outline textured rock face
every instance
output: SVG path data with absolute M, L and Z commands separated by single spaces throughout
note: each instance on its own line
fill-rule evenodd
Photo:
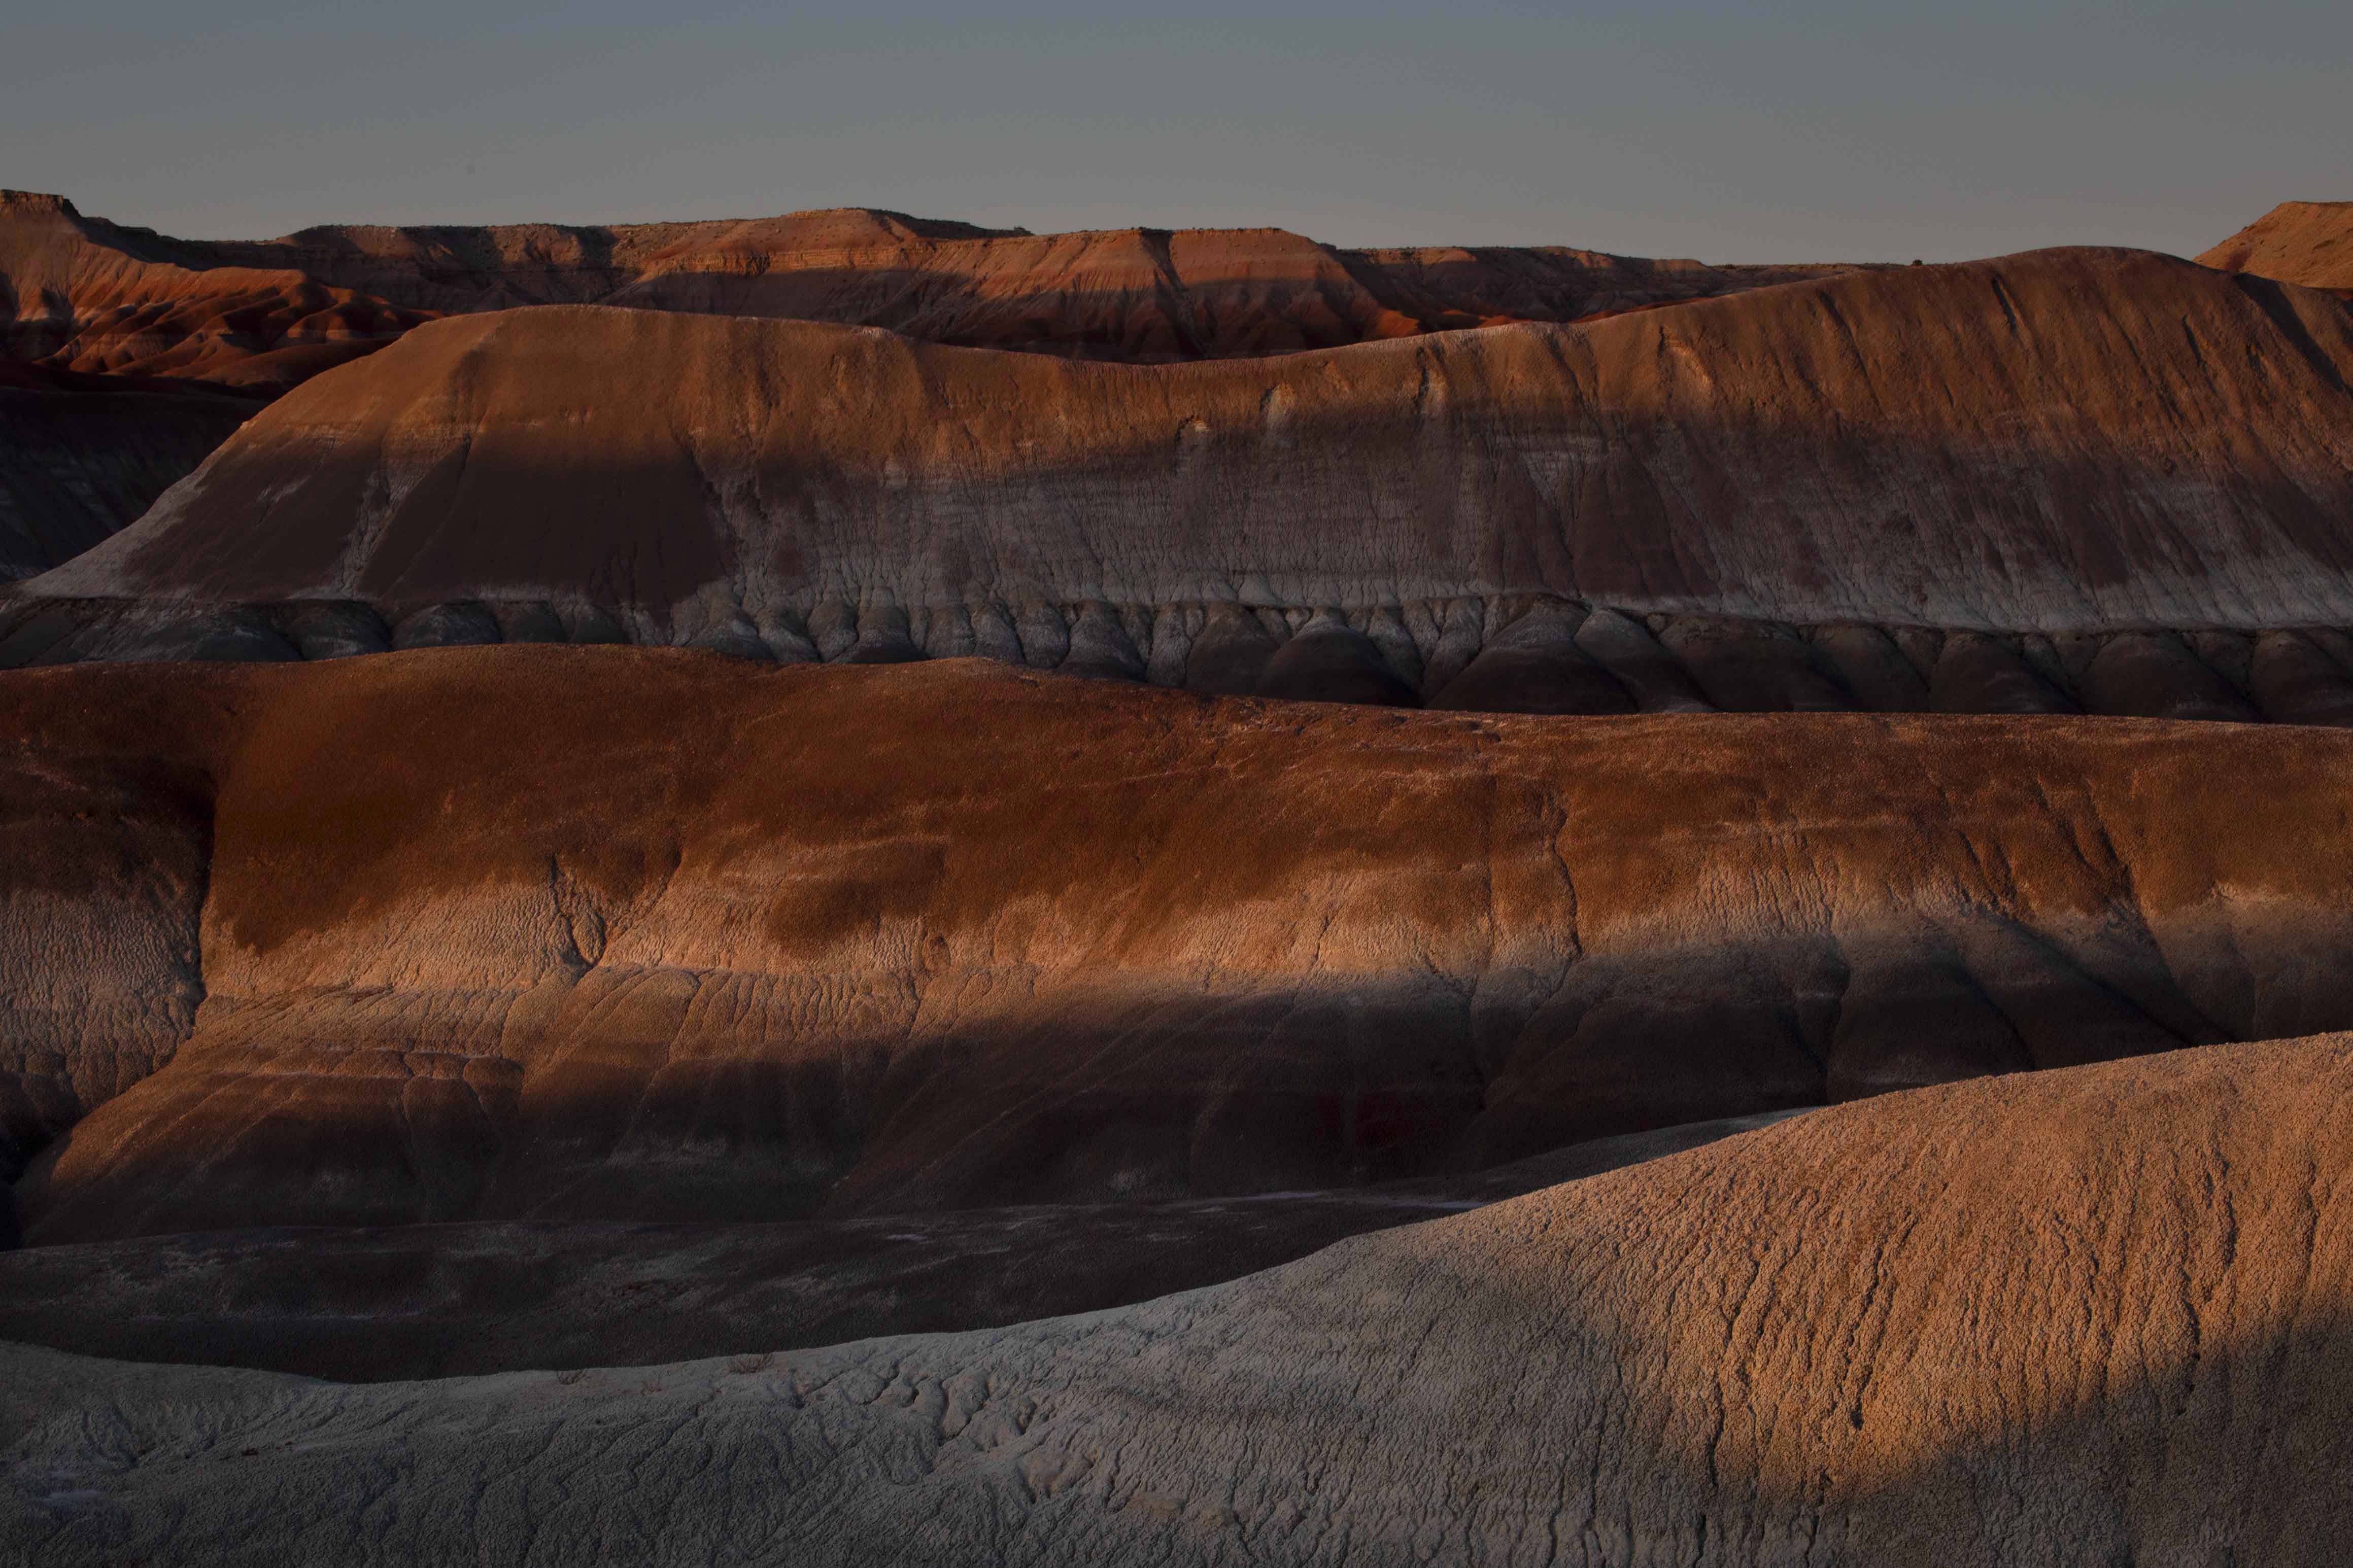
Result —
M 36 720 L 4 696 L 12 721 L 0 745 L 0 1166 L 14 1176 L 28 1152 L 161 1065 L 190 1033 L 203 992 L 198 929 L 210 852 L 211 784 L 178 722 L 204 721 L 204 703 L 180 702 L 168 713 L 133 699 L 120 717 L 71 709 Z
M 854 1563 L 1937 1563 L 1949 1564 L 2339 1561 L 2353 1507 L 2340 1447 L 2353 1362 L 2343 1318 L 2353 1293 L 2353 1049 L 2337 1036 L 1991 1080 L 1848 1106 L 1462 1216 L 1356 1239 L 1282 1269 L 1137 1307 L 1005 1329 L 670 1366 L 356 1388 L 248 1373 L 150 1367 L 15 1349 L 0 1379 L 0 1425 L 13 1466 L 4 1537 L 20 1562 L 122 1561 Z
M 438 640 L 486 641 L 529 615 L 551 636 L 690 643 L 787 659 L 966 654 L 1220 689 L 1599 709 L 1870 707 L 2285 717 L 2353 698 L 2339 671 L 2306 699 L 2263 699 L 2254 642 L 2265 633 L 2353 626 L 2353 311 L 2325 296 L 2141 253 L 2078 250 L 1838 278 L 1577 326 L 1503 328 L 1268 360 L 1160 367 L 1083 365 L 922 345 L 871 331 L 615 310 L 533 310 L 441 323 L 276 404 L 132 529 L 27 587 L 77 630 L 49 642 L 6 636 L 0 655 L 16 662 L 179 649 L 226 614 L 278 616 L 254 632 L 291 657 L 290 605 L 333 603 L 375 620 L 378 647 L 421 613 L 456 618 Z M 1495 643 L 1534 606 L 1547 612 L 1523 642 Z M 2292 650 L 2316 679 L 2335 656 Z M 1289 640 L 1329 634 L 1286 664 Z M 2111 658 L 2105 638 L 2147 634 Z
M 38 369 L 206 385 L 267 398 L 377 349 L 429 319 L 545 303 L 590 303 L 872 324 L 923 339 L 1097 359 L 1159 361 L 1272 353 L 1504 321 L 1579 319 L 1846 270 L 1839 268 L 1716 268 L 1567 249 L 1344 252 L 1283 231 L 1132 231 L 1041 237 L 853 208 L 771 218 L 589 228 L 533 224 L 483 228 L 333 226 L 265 242 L 191 242 L 86 217 L 61 197 L 0 190 L 0 583 L 58 563 L 129 521 L 227 435 L 224 408 L 89 397 L 70 405 L 24 398 L 5 387 Z M 244 645 L 204 631 L 194 637 L 214 658 Z
M 207 829 L 195 1026 L 168 1064 L 69 1127 L 17 1184 L 27 1235 L 47 1243 L 225 1226 L 460 1220 L 740 1220 L 1316 1188 L 1488 1164 L 1588 1138 L 1968 1076 L 2353 1023 L 2353 850 L 2340 831 L 2353 740 L 2327 730 L 1808 715 L 1531 720 L 1225 700 L 955 663 L 782 669 L 652 650 L 494 647 L 287 668 L 103 666 L 10 675 L 0 690 L 23 767 L 79 782 L 122 771 L 199 781 L 183 836 Z M 132 909 L 142 935 L 79 937 L 91 954 L 151 953 L 112 984 L 125 994 L 189 995 L 175 953 L 188 906 L 159 894 Z M 21 976 L 86 964 L 37 917 L 8 931 Z M 126 876 L 108 844 L 59 834 L 58 858 L 99 889 Z M 61 1053 L 100 1053 L 116 1037 L 95 1027 Z
M 0 365 L 201 384 L 268 398 L 379 348 L 427 320 L 535 304 L 571 303 L 808 319 L 886 327 L 916 338 L 1095 359 L 1159 361 L 1272 353 L 1504 321 L 1579 319 L 1848 270 L 1838 267 L 1711 267 L 1567 249 L 1340 251 L 1286 231 L 1130 231 L 1041 237 L 862 209 L 799 213 L 766 219 L 587 227 L 530 224 L 491 227 L 325 226 L 264 242 L 192 242 L 88 217 L 60 196 L 0 190 Z M 129 521 L 227 436 L 219 405 L 202 411 L 118 399 L 36 409 L 0 386 L 0 582 L 56 564 Z M 39 549 L 14 547 L 31 529 Z
M 68 371 L 206 382 L 266 395 L 381 346 L 429 316 L 322 283 L 283 265 L 240 263 L 154 234 L 84 218 L 60 196 L 0 191 L 0 300 L 9 308 L 0 325 L 0 356 Z
M 50 372 L 0 360 L 0 584 L 32 576 L 67 561 L 139 517 L 166 488 L 188 473 L 255 410 L 256 405 L 234 398 L 183 395 Z
M 768 1224 L 458 1223 L 345 1228 L 268 1227 L 0 1251 L 0 1339 L 117 1358 L 244 1366 L 358 1381 L 404 1380 L 477 1373 L 630 1365 L 828 1344 L 880 1335 L 974 1329 L 1129 1304 L 1290 1262 L 1347 1237 L 1465 1210 L 1736 1134 L 1780 1119 L 1779 1112 L 1600 1139 L 1478 1173 L 1364 1187 L 1220 1199 L 1022 1207 Z
M 2202 264 L 2230 271 L 2242 272 L 2332 292 L 2353 300 L 2353 202 L 2286 202 L 2197 258 Z
M 1841 267 L 1715 267 L 1561 248 L 1344 251 L 1282 230 L 1099 232 L 1042 237 L 858 208 L 801 213 L 774 218 L 586 227 L 535 224 L 479 227 L 322 226 L 265 242 L 191 242 L 86 217 L 56 195 L 0 191 L 0 300 L 14 296 L 13 321 L 0 321 L 0 354 L 75 369 L 211 380 L 276 393 L 393 339 L 427 319 L 535 304 L 591 303 L 878 325 L 926 340 L 1101 359 L 1162 361 L 1278 353 L 1506 321 L 1567 321 L 1840 272 Z

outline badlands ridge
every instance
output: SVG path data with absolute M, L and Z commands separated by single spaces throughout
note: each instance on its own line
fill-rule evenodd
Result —
M 757 658 L 872 661 L 965 655 L 1214 691 L 1556 713 L 1681 709 L 2040 711 L 2333 722 L 2353 714 L 2353 581 L 2341 520 L 2353 507 L 2353 310 L 2328 295 L 2142 253 L 2073 249 L 1956 266 L 1858 272 L 1573 326 L 1516 325 L 1256 360 L 1125 367 L 931 346 L 869 329 L 595 308 L 527 310 L 433 323 L 279 400 L 132 526 L 0 601 L 0 661 L 179 657 L 287 659 L 437 644 L 564 640 L 685 644 Z
M 40 1244 L 260 1225 L 831 1218 L 983 1205 L 1236 1196 L 1463 1172 L 1588 1140 L 1972 1076 L 2353 1026 L 2353 847 L 2340 831 L 2353 737 L 2331 729 L 1834 715 L 1624 717 L 1577 723 L 1201 698 L 957 660 L 893 668 L 751 667 L 690 652 L 507 647 L 286 667 L 91 665 L 10 676 L 0 720 L 14 738 L 0 970 L 9 1010 L 9 1131 L 35 1158 L 15 1191 L 26 1235 Z
M 2076 247 L 1950 266 L 1723 268 L 1563 250 L 1344 251 L 1278 231 L 1026 235 L 856 209 L 712 225 L 311 229 L 274 242 L 185 242 L 0 195 L 0 1563 L 2331 1563 L 2348 1538 L 2353 963 L 2353 333 L 2343 204 L 2286 204 L 2201 260 Z

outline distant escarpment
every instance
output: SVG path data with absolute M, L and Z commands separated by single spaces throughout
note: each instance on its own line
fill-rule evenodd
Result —
M 1345 250 L 1284 230 L 1121 230 L 1041 236 L 860 208 L 792 213 L 778 217 L 608 226 L 323 226 L 268 241 L 190 241 L 86 216 L 61 196 L 0 190 L 0 301 L 14 297 L 13 320 L 0 320 L 0 355 L 78 370 L 199 379 L 276 392 L 380 346 L 430 319 L 539 304 L 593 304 L 881 326 L 918 339 L 1096 359 L 1153 362 L 1273 353 L 1507 321 L 1569 321 L 1849 270 L 1841 266 L 1728 266 L 1621 257 L 1560 247 Z
M 776 1220 L 1037 1203 L 1167 1200 L 1316 1189 L 1471 1170 L 1585 1140 L 1967 1077 L 2353 1025 L 2353 847 L 2342 831 L 2353 737 L 2329 729 L 1819 714 L 1547 720 L 1212 699 L 956 660 L 885 668 L 761 667 L 676 650 L 500 647 L 423 652 L 300 667 L 88 665 L 0 679 L 0 1043 L 26 1233 L 39 1243 L 280 1224 Z
M 1849 270 L 1840 267 L 1718 267 L 1557 247 L 1342 250 L 1283 230 L 1132 230 L 1043 236 L 851 207 L 758 219 L 612 226 L 324 226 L 269 241 L 193 241 L 86 216 L 61 196 L 0 190 L 0 365 L 181 386 L 267 399 L 375 351 L 429 320 L 542 304 L 592 304 L 876 325 L 920 339 L 1090 359 L 1151 363 L 1279 353 L 1502 321 L 1578 320 Z M 27 574 L 58 563 L 133 518 L 159 490 L 191 469 L 230 427 L 200 443 L 187 414 L 119 399 L 107 412 L 79 408 L 68 451 L 58 431 L 12 417 L 0 429 L 0 574 Z M 72 470 L 65 481 L 36 473 L 39 493 L 24 500 L 24 468 Z M 37 527 L 36 549 L 8 539 Z
M 2068 712 L 2340 723 L 2353 705 L 2353 310 L 2326 295 L 2145 253 L 2084 249 L 1841 276 L 1576 326 L 1511 326 L 1248 362 L 1119 367 L 944 348 L 868 330 L 623 310 L 532 310 L 438 323 L 281 400 L 123 534 L 25 585 L 0 616 L 0 664 L 169 656 L 287 659 L 454 643 L 624 641 L 702 647 L 762 659 L 869 662 L 965 655 L 1198 689 L 1497 710 L 1831 710 Z

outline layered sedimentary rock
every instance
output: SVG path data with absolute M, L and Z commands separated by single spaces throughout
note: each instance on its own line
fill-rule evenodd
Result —
M 1217 700 L 962 662 L 768 669 L 682 652 L 498 647 L 279 668 L 88 666 L 11 675 L 0 688 L 14 767 L 45 784 L 22 831 L 47 858 L 2 861 L 26 1143 L 49 1141 L 16 1190 L 28 1236 L 51 1243 L 225 1226 L 468 1220 L 769 1220 L 1029 1203 L 1201 1197 L 1339 1185 L 1484 1166 L 1586 1139 L 1963 1077 L 2353 1024 L 2353 848 L 2340 832 L 2353 738 L 2320 729 L 1803 715 L 1537 720 Z M 42 1001 L 63 975 L 106 996 L 176 1055 L 121 1093 L 122 1027 L 88 1008 Z M 85 804 L 145 790 L 140 815 Z
M 1848 1106 L 1464 1215 L 1356 1239 L 1286 1268 L 1125 1310 L 989 1331 L 670 1365 L 365 1387 L 7 1351 L 0 1426 L 12 1465 L 0 1537 L 19 1561 L 417 1562 L 946 1564 L 1836 1563 L 1984 1564 L 2339 1561 L 2353 1515 L 2340 1439 L 2352 1385 L 2353 1047 L 2337 1036 L 1985 1081 Z
M 484 227 L 327 226 L 262 242 L 189 241 L 85 216 L 60 196 L 0 190 L 0 363 L 216 387 L 265 398 L 375 350 L 427 320 L 536 304 L 573 302 L 880 325 L 921 339 L 1099 359 L 1160 361 L 1279 353 L 1504 321 L 1578 319 L 1846 270 L 1836 267 L 1713 267 L 1563 248 L 1343 251 L 1284 231 L 1127 231 L 1044 236 L 855 208 L 770 218 L 589 227 L 532 224 Z M 105 417 L 84 406 L 70 436 L 16 413 L 0 429 L 0 487 L 22 487 L 18 468 L 47 485 L 32 503 L 0 488 L 0 506 L 39 506 L 45 549 L 0 564 L 38 571 L 121 526 L 218 443 L 197 444 L 190 413 L 115 399 Z M 99 486 L 85 500 L 47 470 Z M 0 540 L 25 526 L 0 510 Z
M 2285 202 L 2197 258 L 2204 265 L 2335 292 L 2341 298 L 2353 299 L 2353 202 Z
M 1083 364 L 929 346 L 872 331 L 618 310 L 534 310 L 440 323 L 280 402 L 126 532 L 27 586 L 0 639 L 0 662 L 207 653 L 286 658 L 435 643 L 558 639 L 689 643 L 758 658 L 864 661 L 967 654 L 1204 689 L 1532 710 L 1921 709 L 2336 721 L 2353 710 L 2337 628 L 2353 624 L 2353 312 L 2327 296 L 2140 252 L 2071 250 L 1806 282 L 1579 326 L 1498 328 L 1256 361 L 1149 367 Z
M 427 319 L 536 304 L 596 304 L 874 324 L 923 339 L 1103 359 L 1171 360 L 1274 353 L 1504 321 L 1572 320 L 1847 270 L 1838 267 L 1718 267 L 1557 247 L 1345 251 L 1283 230 L 1129 230 L 1043 236 L 859 208 L 796 213 L 774 218 L 592 226 L 529 224 L 487 226 L 323 226 L 263 242 L 189 241 L 84 216 L 61 196 L 0 191 L 0 299 L 14 296 L 13 321 L 0 322 L 0 353 L 73 369 L 212 380 L 275 391 L 378 346 Z
M 24 192 L 0 191 L 0 299 L 9 309 L 0 326 L 0 356 L 73 372 L 205 382 L 266 395 L 282 391 L 311 374 L 372 351 L 430 316 L 320 280 L 272 258 L 211 258 L 197 245 L 83 217 L 62 197 Z
M 1352 1188 L 1208 1199 L 905 1213 L 862 1219 L 738 1224 L 469 1222 L 382 1226 L 239 1229 L 0 1251 L 0 1339 L 115 1358 L 251 1367 L 358 1381 L 393 1381 L 499 1371 L 629 1365 L 835 1343 L 875 1335 L 975 1329 L 1130 1304 L 1292 1261 L 1350 1236 L 1465 1210 L 1740 1133 L 1795 1113 L 1770 1113 L 1597 1140 L 1476 1173 Z
M 142 514 L 163 491 L 192 469 L 254 411 L 257 405 L 240 398 L 181 394 L 162 386 L 75 375 L 0 360 L 0 584 L 32 576 L 72 558 Z

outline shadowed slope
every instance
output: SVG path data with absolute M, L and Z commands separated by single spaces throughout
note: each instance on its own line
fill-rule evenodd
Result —
M 189 395 L 112 378 L 75 376 L 0 359 L 0 584 L 37 574 L 75 556 L 142 514 L 158 496 L 214 450 L 258 405 L 245 400 L 214 395 Z
M 2342 831 L 2353 738 L 2324 730 L 1813 715 L 1538 721 L 1204 699 L 963 663 L 767 670 L 688 654 L 508 647 L 296 667 L 83 667 L 0 680 L 18 765 L 47 777 L 195 779 L 171 843 L 203 864 L 201 1008 L 171 1064 L 71 1127 L 18 1185 L 30 1235 L 48 1242 L 243 1225 L 459 1219 L 749 1219 L 1325 1187 L 1503 1161 L 1582 1139 L 1965 1076 L 2353 1023 L 2353 847 Z M 24 977 L 90 973 L 124 996 L 177 996 L 192 912 L 65 797 L 31 839 L 57 849 L 0 948 Z M 32 1008 L 24 1073 L 50 1089 L 119 1041 L 111 1026 Z M 77 936 L 47 917 L 54 884 L 125 923 Z M 2274 781 L 2251 814 L 2245 780 Z
M 972 353 L 818 325 L 616 311 L 525 311 L 441 323 L 279 403 L 131 530 L 27 589 L 58 600 L 124 600 L 167 618 L 179 605 L 361 600 L 388 622 L 439 602 L 539 604 L 555 635 L 590 620 L 615 635 L 832 658 L 870 645 L 1060 663 L 1092 615 L 1134 670 L 1175 682 L 1218 602 L 1345 617 L 1425 691 L 1460 669 L 1529 594 L 1660 614 L 2056 633 L 2353 625 L 2353 313 L 2331 299 L 2137 252 L 2078 250 L 1844 277 L 1570 328 L 1514 327 L 1254 362 L 1139 369 Z
M 2334 292 L 2353 300 L 2353 202 L 2285 202 L 2197 258 L 2203 265 Z
M 463 1560 L 727 1563 L 2336 1563 L 2353 1519 L 2340 1439 L 2353 1385 L 2353 1051 L 2338 1036 L 1980 1082 L 1845 1107 L 1466 1215 L 1353 1240 L 1284 1269 L 1125 1310 L 999 1330 L 664 1367 L 362 1387 L 8 1352 L 0 1413 L 14 1468 L 4 1535 L 22 1561 L 92 1563 L 143 1555 L 288 1563 Z
M 427 320 L 537 304 L 617 304 L 647 309 L 807 319 L 884 327 L 921 339 L 1086 358 L 1153 362 L 1273 353 L 1505 321 L 1578 319 L 1848 270 L 1838 267 L 1716 268 L 1559 248 L 1343 252 L 1282 230 L 1103 232 L 1044 237 L 853 207 L 757 219 L 602 226 L 526 224 L 488 227 L 326 226 L 266 242 L 189 241 L 86 216 L 60 196 L 0 190 L 0 363 L 211 384 L 267 397 L 377 349 Z M 195 444 L 188 418 L 150 404 L 139 422 L 108 423 L 85 405 L 72 436 L 11 413 L 0 426 L 0 581 L 55 564 L 124 523 L 218 442 Z M 11 551 L 7 536 L 35 531 L 42 548 Z M 117 422 L 143 407 L 117 398 L 107 412 Z
M 1600 1139 L 1475 1173 L 1345 1189 L 1167 1202 L 1031 1206 L 766 1224 L 447 1223 L 373 1227 L 244 1229 L 0 1251 L 0 1339 L 129 1359 L 246 1366 L 364 1382 L 501 1371 L 635 1364 L 825 1344 L 882 1334 L 975 1329 L 1132 1303 L 1288 1262 L 1346 1237 L 1464 1210 L 1733 1135 L 1777 1119 L 1777 1113 Z

